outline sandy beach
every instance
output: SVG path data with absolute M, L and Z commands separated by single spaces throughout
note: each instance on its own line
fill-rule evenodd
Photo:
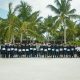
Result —
M 18 58 L 8 59 L 4 59 L 0 58 L 0 80 L 80 80 L 80 59 L 78 58 Z

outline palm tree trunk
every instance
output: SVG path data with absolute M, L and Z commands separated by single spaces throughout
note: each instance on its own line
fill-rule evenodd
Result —
M 48 33 L 48 43 L 49 41 L 49 31 Z
M 13 43 L 14 45 L 15 43 L 15 39 L 13 34 L 13 41 L 12 39 Z
M 63 20 L 62 25 L 64 28 L 64 45 L 66 45 L 66 25 L 65 20 Z
M 12 35 L 10 42 L 11 44 L 13 41 L 13 37 Z
M 66 46 L 66 26 L 64 24 L 64 43 Z
M 21 32 L 20 43 L 22 43 L 23 35 Z

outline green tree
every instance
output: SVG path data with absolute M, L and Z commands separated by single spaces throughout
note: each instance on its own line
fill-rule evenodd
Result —
M 17 6 L 13 11 L 12 4 L 13 3 L 9 3 L 9 9 L 8 13 L 7 18 L 5 21 L 6 26 L 5 29 L 5 38 L 6 42 L 10 43 L 8 42 L 13 43 L 14 43 L 14 37 L 16 34 L 18 26 L 20 23 L 18 22 L 20 22 L 18 18 L 15 14 L 15 13 L 17 9 Z
M 59 26 L 63 27 L 64 31 L 64 44 L 66 44 L 66 30 L 68 27 L 67 23 L 73 19 L 75 19 L 80 18 L 80 16 L 76 14 L 75 15 L 76 9 L 71 9 L 71 4 L 69 3 L 73 0 L 55 0 L 55 2 L 56 6 L 52 5 L 48 5 L 49 8 L 54 12 L 55 12 L 56 16 L 55 15 L 56 21 L 55 23 L 57 23 L 55 24 L 59 23 L 58 27 L 61 27 Z
M 50 16 L 48 16 L 48 17 L 44 19 L 44 21 L 45 33 L 47 32 L 48 36 L 47 34 L 47 38 L 48 42 L 50 40 L 56 40 L 56 38 L 58 35 L 57 30 L 55 26 L 55 21 L 54 17 Z
M 0 22 L 0 43 L 4 43 L 5 39 L 5 33 L 6 33 L 5 29 L 7 25 L 5 22 L 7 22 L 3 19 L 1 19 Z
M 31 37 L 36 38 L 38 39 L 40 35 L 37 33 L 36 29 L 38 25 L 39 20 L 40 22 L 41 17 L 39 17 L 39 11 L 33 12 L 32 14 L 32 10 L 31 6 L 30 6 L 25 2 L 21 1 L 20 5 L 16 6 L 18 7 L 18 13 L 19 11 L 18 17 L 19 17 L 21 21 L 20 32 L 20 42 L 22 43 L 23 38 L 24 34 L 25 34 Z
M 20 20 L 25 21 L 27 21 L 31 15 L 32 11 L 32 10 L 31 6 L 27 3 L 23 1 L 21 1 L 19 5 L 16 6 L 17 9 L 19 13 L 18 14 L 18 18 L 19 16 Z

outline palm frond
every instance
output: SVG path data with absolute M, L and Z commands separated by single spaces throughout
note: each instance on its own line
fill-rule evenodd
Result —
M 52 5 L 48 5 L 47 7 L 48 7 L 57 14 L 61 13 L 60 12 L 59 9 L 58 9 Z
M 75 19 L 80 19 L 80 15 L 74 14 L 70 15 L 68 15 L 70 18 Z
M 19 11 L 17 10 L 21 7 L 18 5 L 14 8 L 13 14 L 14 13 L 17 11 Z
M 58 29 L 58 28 L 61 24 L 61 22 L 62 24 L 61 19 L 58 19 L 55 23 L 53 27 L 56 29 Z
M 54 16 L 53 19 L 54 22 L 60 17 L 58 16 Z
M 74 14 L 76 11 L 76 9 L 73 9 L 69 11 L 68 14 Z
M 39 15 L 39 11 L 35 11 L 37 12 L 32 13 L 30 17 L 31 22 L 33 19 L 33 21 L 37 19 Z
M 43 40 L 43 36 L 42 36 L 36 32 L 30 29 L 28 29 L 28 31 L 29 35 L 35 38 L 40 41 Z
M 60 8 L 61 4 L 59 0 L 55 0 L 56 5 Z
M 12 3 L 10 1 L 9 5 L 9 9 L 11 12 L 12 8 Z
M 9 3 L 8 8 L 9 6 L 8 18 L 12 15 L 12 3 Z
M 76 25 L 75 24 L 72 20 L 68 19 L 66 19 L 66 23 L 67 27 L 70 27 L 72 28 Z

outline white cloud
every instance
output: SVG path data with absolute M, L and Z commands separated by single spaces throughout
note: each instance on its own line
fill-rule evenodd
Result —
M 78 14 L 80 14 L 80 0 L 73 0 L 71 4 L 72 4 L 72 8 L 75 8 Z

